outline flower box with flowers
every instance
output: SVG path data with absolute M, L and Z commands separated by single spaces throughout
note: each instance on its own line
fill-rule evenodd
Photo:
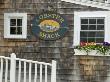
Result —
M 75 50 L 75 55 L 87 55 L 100 56 L 110 56 L 110 43 L 106 42 L 104 42 L 101 44 L 97 44 L 93 42 L 87 43 L 81 42 L 80 45 L 75 47 L 74 52 Z

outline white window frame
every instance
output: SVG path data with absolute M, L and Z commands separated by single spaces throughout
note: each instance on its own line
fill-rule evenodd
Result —
M 74 46 L 80 45 L 80 35 L 81 25 L 81 21 L 80 23 L 81 18 L 86 17 L 104 17 L 105 19 L 104 24 L 105 22 L 105 30 L 104 41 L 106 42 L 110 42 L 110 11 L 85 11 L 83 12 L 74 12 L 74 32 L 73 45 Z
M 4 13 L 4 38 L 17 39 L 26 39 L 27 35 L 27 13 Z M 10 34 L 10 19 L 12 18 L 22 18 L 22 34 L 20 35 L 15 35 L 17 34 L 13 35 L 15 34 Z

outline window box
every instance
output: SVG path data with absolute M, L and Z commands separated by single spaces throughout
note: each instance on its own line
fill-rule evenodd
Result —
M 4 13 L 4 38 L 15 39 L 26 39 L 27 35 L 27 14 L 25 13 Z
M 81 44 L 80 42 L 80 45 L 75 47 L 75 53 L 76 51 L 75 55 L 87 55 L 100 56 L 110 56 L 110 43 L 106 42 L 103 42 L 103 44 L 97 44 L 92 42 L 90 43 L 86 43 L 82 42 Z
M 77 49 L 74 49 L 75 54 L 73 55 L 84 55 L 97 56 L 110 56 L 110 51 L 105 55 L 102 54 L 96 50 L 91 50 L 91 51 L 87 53 L 86 51 Z

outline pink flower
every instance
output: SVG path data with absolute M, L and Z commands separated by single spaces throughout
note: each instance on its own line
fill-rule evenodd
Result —
M 85 46 L 87 44 L 84 42 L 80 42 L 80 46 Z

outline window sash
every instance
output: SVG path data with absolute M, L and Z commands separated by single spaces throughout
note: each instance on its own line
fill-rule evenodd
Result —
M 14 17 L 16 18 L 10 18 L 10 35 L 22 35 L 22 30 L 23 26 L 22 21 L 23 20 L 20 16 L 20 18 L 18 17 Z M 11 20 L 15 20 L 15 24 L 14 26 L 11 22 Z M 22 20 L 21 21 L 18 22 L 18 20 Z M 22 23 L 20 24 L 19 22 L 20 22 Z M 15 32 L 14 33 L 14 31 L 15 31 Z
M 91 17 L 87 18 L 82 18 L 80 19 L 81 23 L 80 21 L 81 25 L 80 23 L 81 27 L 80 25 L 81 28 L 80 33 L 80 42 L 90 42 L 101 43 L 101 41 L 104 42 L 104 25 L 105 27 L 104 22 L 104 18 L 99 18 L 95 17 L 97 18 Z M 103 25 L 103 30 L 98 30 L 97 26 L 98 28 L 98 25 L 100 25 L 100 26 Z M 102 21 L 102 24 L 100 23 L 101 24 L 98 24 L 98 20 L 101 20 Z M 85 28 L 82 29 L 83 26 L 86 26 L 86 30 Z M 92 20 L 93 20 L 93 21 L 92 22 Z M 82 23 L 83 23 L 83 24 L 82 25 Z M 90 28 L 90 26 L 91 26 L 91 27 Z

